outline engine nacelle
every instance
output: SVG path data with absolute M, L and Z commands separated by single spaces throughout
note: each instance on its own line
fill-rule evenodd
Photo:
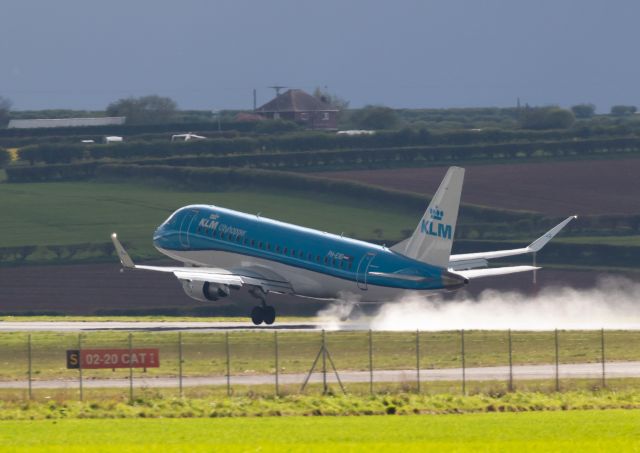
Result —
M 226 297 L 230 294 L 230 289 L 228 285 L 225 285 L 207 282 L 198 281 L 180 280 L 184 291 L 190 298 L 203 302 L 216 301 L 221 298 Z

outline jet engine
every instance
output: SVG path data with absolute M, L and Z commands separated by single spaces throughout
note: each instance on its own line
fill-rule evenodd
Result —
M 191 298 L 202 302 L 215 301 L 221 298 L 226 297 L 230 294 L 230 289 L 228 285 L 199 281 L 181 280 L 182 286 L 185 293 Z

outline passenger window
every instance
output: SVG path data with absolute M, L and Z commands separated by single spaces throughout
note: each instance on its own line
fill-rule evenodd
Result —
M 313 255 L 310 253 L 308 253 L 307 258 L 310 261 L 314 260 L 313 259 Z
M 286 247 L 283 249 L 283 252 L 286 256 L 287 252 L 287 248 Z
M 261 240 L 258 245 L 258 246 L 261 250 L 263 248 L 263 244 Z
M 280 251 L 280 247 L 278 244 L 275 249 L 275 250 L 278 254 Z
M 255 240 L 252 239 L 250 243 L 252 247 L 255 246 Z
M 328 264 L 328 260 L 329 261 L 327 257 L 325 257 L 324 260 L 324 264 Z
M 291 251 L 291 256 L 295 257 L 295 251 L 293 248 Z
M 303 251 L 299 251 L 299 258 L 303 258 L 304 257 L 304 253 Z
M 317 255 L 316 258 L 316 262 L 318 262 L 319 264 L 320 260 L 320 256 Z
M 269 250 L 270 250 L 270 244 L 268 243 L 266 243 L 266 249 Z

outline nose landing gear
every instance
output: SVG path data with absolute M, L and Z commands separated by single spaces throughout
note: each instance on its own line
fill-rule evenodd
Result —
M 260 305 L 254 307 L 251 312 L 251 319 L 254 325 L 259 325 L 263 323 L 263 322 L 268 325 L 272 325 L 275 321 L 276 317 L 276 313 L 275 308 L 266 304 L 266 293 L 262 289 L 254 291 L 250 291 L 250 293 L 261 301 Z

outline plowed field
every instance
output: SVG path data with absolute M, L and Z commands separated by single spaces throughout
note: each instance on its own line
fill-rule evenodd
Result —
M 593 160 L 558 162 L 467 166 L 462 198 L 463 202 L 499 208 L 534 211 L 550 215 L 561 215 L 636 214 L 640 214 L 640 159 L 623 159 L 619 160 Z M 415 192 L 430 195 L 434 193 L 446 171 L 445 166 L 424 168 L 411 168 L 333 172 L 321 173 L 322 176 L 365 183 L 399 190 Z
M 243 289 L 233 294 L 233 300 L 228 299 L 214 303 L 201 303 L 187 297 L 183 292 L 178 281 L 171 275 L 149 272 L 128 271 L 121 273 L 119 264 L 103 264 L 44 266 L 32 266 L 0 268 L 0 314 L 16 313 L 44 313 L 72 315 L 86 315 L 133 311 L 129 314 L 152 314 L 149 310 L 160 310 L 164 313 L 175 313 L 181 310 L 193 310 L 199 307 L 218 307 L 222 309 L 216 314 L 225 315 L 245 316 L 256 303 L 254 298 Z M 538 274 L 538 287 L 532 286 L 532 276 L 528 274 L 516 274 L 507 278 L 496 277 L 475 281 L 466 288 L 469 293 L 475 295 L 488 288 L 519 291 L 532 294 L 546 286 L 572 286 L 578 288 L 594 287 L 601 273 L 545 269 Z M 312 315 L 324 306 L 323 302 L 295 298 L 290 296 L 271 294 L 269 300 L 281 315 Z

